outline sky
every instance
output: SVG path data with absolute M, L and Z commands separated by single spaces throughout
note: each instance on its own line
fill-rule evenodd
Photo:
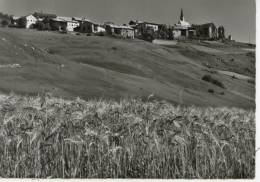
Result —
M 255 38 L 256 20 L 255 16 L 256 12 L 255 4 L 255 0 L 0 0 L 0 12 L 18 16 L 25 15 L 38 11 L 42 11 L 48 13 L 54 13 L 61 16 L 87 17 L 92 20 L 102 23 L 102 22 L 111 21 L 117 24 L 127 23 L 131 20 L 139 20 L 174 25 L 179 20 L 181 7 L 183 8 L 185 19 L 192 24 L 199 24 L 212 22 L 216 24 L 217 26 L 222 25 L 225 27 L 227 35 L 231 34 L 234 39 L 238 41 L 255 43 Z

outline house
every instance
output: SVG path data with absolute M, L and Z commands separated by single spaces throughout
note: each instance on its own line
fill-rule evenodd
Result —
M 201 39 L 209 39 L 207 40 L 217 39 L 218 37 L 218 31 L 217 27 L 213 24 L 215 23 L 205 23 L 207 24 L 197 25 L 193 25 L 192 27 L 196 30 L 197 34 L 196 36 Z
M 55 18 L 53 18 L 50 20 L 51 26 L 54 30 L 63 31 L 67 31 L 71 32 L 74 31 L 75 28 L 80 26 L 80 23 L 79 22 L 74 20 L 70 17 L 63 17 L 59 16 Z
M 25 28 L 30 29 L 28 28 L 33 28 L 33 27 L 36 23 L 37 22 L 37 18 L 33 15 L 29 15 L 24 17 L 25 19 Z
M 147 22 L 141 22 L 143 23 L 139 23 L 137 27 L 141 26 L 142 27 L 147 29 L 151 29 L 155 32 L 159 30 L 159 28 L 160 24 L 153 23 Z
M 148 22 L 144 22 L 136 21 L 136 24 L 135 25 L 131 24 L 133 25 L 129 25 L 133 28 L 134 28 L 135 32 L 135 35 L 139 37 L 143 37 L 142 36 L 147 33 L 153 34 L 159 30 L 160 24 Z
M 12 16 L 11 19 L 11 26 L 14 27 L 18 27 L 19 25 L 19 20 L 21 17 L 16 16 Z
M 124 38 L 129 38 L 134 39 L 135 35 L 134 30 L 132 27 L 128 26 L 122 26 L 111 24 L 107 24 L 106 27 L 106 32 L 110 35 L 112 35 Z
M 180 20 L 174 25 L 173 30 L 173 38 L 176 39 L 181 39 L 189 37 L 189 35 L 190 35 L 194 36 L 192 35 L 196 34 L 196 33 L 195 29 L 191 28 L 191 26 L 189 22 L 185 21 L 183 10 L 181 8 L 181 11 Z
M 89 20 L 84 20 L 80 25 L 80 32 L 85 33 L 95 33 L 106 32 L 106 29 L 99 24 L 97 23 L 95 23 Z

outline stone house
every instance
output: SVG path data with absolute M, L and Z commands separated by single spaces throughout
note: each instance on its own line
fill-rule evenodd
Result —
M 106 29 L 104 27 L 97 23 L 95 23 L 89 20 L 84 20 L 86 21 L 81 22 L 80 27 L 80 32 L 83 33 L 95 33 L 106 32 Z
M 79 27 L 80 25 L 80 23 L 79 22 L 74 20 L 70 17 L 55 17 L 57 18 L 52 18 L 50 21 L 51 27 L 56 30 L 60 31 L 64 31 L 73 32 L 75 28 Z
M 145 34 L 150 33 L 148 34 L 153 34 L 158 31 L 161 24 L 154 23 L 148 22 L 137 22 L 136 25 L 131 25 L 133 29 L 134 27 L 135 32 L 135 36 L 140 37 L 141 37 Z
M 134 29 L 132 27 L 128 26 L 122 26 L 111 24 L 107 24 L 106 27 L 106 32 L 110 35 L 118 36 L 119 37 L 123 38 L 134 39 L 135 35 Z
M 215 23 L 205 23 L 207 24 L 198 25 L 194 25 L 192 26 L 196 31 L 196 35 L 197 33 L 196 37 L 200 39 L 205 39 L 210 40 L 217 39 L 218 37 L 218 31 L 217 27 L 213 24 Z

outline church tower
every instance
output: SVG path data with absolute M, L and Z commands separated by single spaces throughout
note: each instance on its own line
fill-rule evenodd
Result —
M 181 9 L 181 13 L 180 18 L 181 21 L 185 21 L 184 18 L 183 9 Z

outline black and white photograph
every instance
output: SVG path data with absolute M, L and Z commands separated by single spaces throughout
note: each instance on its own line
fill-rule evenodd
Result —
M 259 148 L 256 137 L 257 106 L 256 97 L 256 64 L 257 18 L 256 0 L 0 0 L 0 179 L 160 179 L 241 179 L 255 179 L 257 175 L 256 160 Z

